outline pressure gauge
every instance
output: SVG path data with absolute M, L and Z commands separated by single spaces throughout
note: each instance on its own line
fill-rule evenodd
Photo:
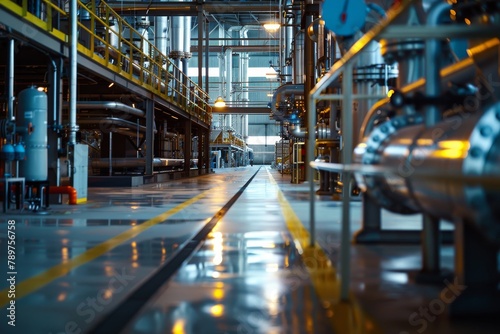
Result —
M 352 36 L 364 26 L 367 13 L 367 6 L 363 0 L 326 0 L 323 4 L 323 15 L 322 17 L 325 21 L 327 27 L 337 35 L 342 36 Z

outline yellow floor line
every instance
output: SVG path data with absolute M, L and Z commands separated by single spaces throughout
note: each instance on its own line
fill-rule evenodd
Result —
M 285 197 L 271 173 L 267 170 L 271 183 L 276 186 L 278 194 L 278 198 L 286 224 L 297 248 L 301 255 L 302 260 L 307 269 L 316 292 L 330 320 L 335 333 L 349 334 L 382 333 L 382 331 L 362 310 L 352 294 L 350 300 L 346 302 L 340 300 L 340 279 L 336 271 L 328 257 L 317 242 L 314 246 L 310 246 L 310 236 L 308 231 L 304 226 Z
M 37 290 L 68 273 L 72 270 L 93 260 L 103 255 L 124 242 L 138 235 L 148 229 L 164 221 L 169 217 L 175 214 L 204 197 L 210 192 L 214 192 L 212 188 L 203 192 L 173 208 L 139 225 L 137 225 L 109 239 L 64 263 L 58 264 L 39 274 L 25 280 L 16 285 L 16 299 L 19 299 Z M 2 307 L 9 303 L 8 292 L 8 288 L 0 291 L 0 306 Z

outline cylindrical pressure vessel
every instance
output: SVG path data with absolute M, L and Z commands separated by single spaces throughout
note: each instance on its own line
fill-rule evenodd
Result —
M 21 162 L 21 174 L 28 181 L 43 181 L 47 180 L 48 174 L 48 159 L 47 136 L 47 97 L 45 93 L 39 91 L 34 87 L 30 87 L 20 92 L 18 98 L 18 110 L 17 115 L 18 125 L 23 130 L 23 140 L 26 147 L 25 160 Z

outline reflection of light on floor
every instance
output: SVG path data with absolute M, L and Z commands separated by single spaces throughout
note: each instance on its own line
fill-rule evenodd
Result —
M 184 319 L 177 319 L 174 324 L 173 328 L 172 329 L 172 334 L 184 334 L 185 332 L 184 327 L 185 329 L 185 323 Z
M 225 289 L 221 289 L 217 288 L 218 289 L 214 289 L 213 293 L 213 297 L 218 300 L 219 300 L 223 299 L 225 295 L 224 290 Z
M 57 298 L 58 301 L 61 302 L 65 300 L 67 295 L 66 293 L 60 293 Z
M 409 269 L 413 269 L 414 267 L 419 265 L 421 261 L 421 257 L 420 253 L 415 253 L 415 254 L 403 256 L 395 256 L 389 259 L 386 259 L 383 264 L 383 267 L 390 270 L 394 268 L 398 268 L 398 270 Z
M 108 288 L 109 289 L 105 289 L 103 295 L 102 293 L 103 298 L 107 300 L 111 299 L 113 294 L 113 290 Z
M 161 240 L 161 248 L 162 246 L 161 250 L 162 254 L 161 258 L 161 262 L 164 262 L 166 259 L 167 252 L 165 247 L 164 240 Z
M 111 266 L 108 265 L 104 266 L 104 272 L 105 272 L 107 277 L 110 277 L 114 275 L 115 273 L 115 269 Z
M 269 287 L 264 291 L 265 295 L 266 304 L 268 309 L 269 315 L 273 316 L 278 315 L 280 310 L 279 307 L 279 289 L 272 286 Z
M 132 264 L 131 264 L 133 268 L 138 268 L 139 264 L 138 263 L 138 255 L 137 244 L 134 240 L 132 243 L 131 241 L 132 251 L 132 256 L 131 261 L 132 259 Z
M 222 233 L 220 232 L 214 232 L 210 235 L 213 237 L 213 245 L 214 257 L 212 261 L 214 265 L 219 265 L 222 263 L 223 259 L 222 252 L 223 254 L 223 240 Z
M 382 275 L 382 279 L 388 281 L 401 284 L 407 284 L 408 282 L 408 275 L 407 273 L 391 272 L 383 272 Z
M 212 306 L 210 309 L 210 313 L 215 317 L 221 317 L 224 313 L 224 306 L 220 304 L 219 304 Z
M 62 260 L 63 263 L 67 262 L 69 258 L 69 252 L 67 247 L 63 247 L 61 250 Z

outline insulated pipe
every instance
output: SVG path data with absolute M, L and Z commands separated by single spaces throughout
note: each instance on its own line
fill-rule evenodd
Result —
M 286 55 L 284 51 L 284 45 L 283 45 L 285 37 L 285 32 L 283 27 L 284 19 L 282 15 L 281 16 L 283 5 L 282 0 L 279 0 L 279 22 L 280 26 L 279 31 L 279 51 L 278 55 L 279 59 L 278 64 L 279 68 L 279 72 L 282 76 L 284 73 L 284 67 L 285 59 Z
M 226 76 L 226 93 L 225 97 L 227 102 L 233 101 L 232 100 L 232 91 L 231 93 L 232 85 L 232 50 L 233 49 L 229 48 L 225 50 L 225 56 Z
M 69 87 L 70 85 L 69 104 L 69 136 L 68 145 L 73 147 L 76 143 L 76 133 L 78 129 L 76 121 L 76 111 L 77 89 L 77 57 L 78 35 L 78 29 L 77 25 L 78 17 L 77 6 L 78 0 L 70 0 L 70 34 L 71 32 L 70 41 L 70 79 Z
M 14 49 L 15 51 L 14 39 L 9 39 L 9 54 L 8 77 L 8 81 L 7 94 L 8 104 L 7 108 L 8 114 L 8 120 L 10 121 L 14 120 L 14 64 Z
M 287 57 L 291 57 L 292 51 L 292 43 L 294 34 L 294 30 L 293 26 L 289 25 L 287 25 L 285 29 L 285 45 L 284 56 L 283 71 L 285 82 L 288 83 L 293 81 L 291 65 L 289 64 L 285 67 L 286 59 Z
M 292 94 L 303 95 L 304 93 L 304 84 L 286 84 L 277 88 L 274 94 L 273 95 L 271 102 L 271 109 L 273 113 L 277 112 L 276 108 L 276 104 L 280 102 L 284 96 L 287 96 Z
M 183 81 L 184 87 L 188 87 L 188 79 L 187 75 L 189 70 L 189 60 L 191 57 L 190 47 L 191 45 L 191 17 L 189 16 L 185 16 L 187 17 L 183 17 L 184 21 L 184 39 L 183 46 L 184 56 L 181 61 L 182 61 L 182 70 L 185 75 Z M 185 94 L 186 96 L 186 92 L 182 92 Z
M 120 118 L 112 117 L 101 117 L 95 116 L 97 117 L 93 117 L 83 118 L 79 119 L 79 123 L 83 125 L 91 125 L 96 124 L 100 130 L 116 130 L 111 128 L 113 126 L 117 126 L 116 131 L 111 132 L 118 132 L 127 133 L 130 135 L 136 135 L 136 132 L 132 132 L 129 130 L 122 129 L 120 128 L 138 129 L 142 133 L 146 132 L 146 127 Z M 157 132 L 157 130 L 153 130 L 153 134 Z M 103 125 L 108 125 L 108 127 L 104 127 Z
M 246 107 L 248 103 L 248 89 L 244 89 L 249 87 L 248 86 L 248 75 L 249 57 L 248 53 L 244 52 L 245 53 L 241 53 L 239 58 L 240 64 L 240 69 L 239 67 L 240 73 L 239 80 L 241 83 L 241 93 L 239 101 L 243 103 L 238 103 L 238 105 Z M 245 31 L 245 35 L 246 37 L 246 33 Z
M 142 39 L 138 40 L 137 47 L 141 50 L 144 55 L 149 55 L 149 34 L 150 21 L 148 16 L 144 17 L 141 17 L 138 21 L 137 19 L 135 23 L 135 27 Z
M 248 114 L 245 114 L 243 117 L 243 137 L 246 142 L 248 138 L 249 117 Z
M 305 32 L 302 30 L 295 35 L 293 49 L 293 59 L 292 76 L 294 84 L 304 84 L 304 40 Z
M 52 114 L 51 125 L 53 130 L 49 134 L 49 164 L 55 172 L 51 175 L 49 170 L 49 181 L 57 187 L 60 183 L 60 160 L 57 155 L 61 147 L 61 139 L 54 130 L 60 128 L 62 116 L 61 111 L 60 87 L 62 86 L 61 79 L 59 75 L 62 71 L 61 66 L 62 61 L 57 62 L 51 57 L 49 57 L 50 63 L 49 67 L 52 67 L 52 74 L 51 81 L 49 85 L 52 96 L 49 101 Z
M 69 204 L 72 205 L 76 205 L 77 203 L 77 193 L 76 189 L 70 186 L 50 186 L 49 189 L 49 194 L 64 194 L 68 195 Z
M 438 97 L 441 93 L 441 83 L 440 72 L 442 60 L 442 54 L 441 39 L 427 39 L 425 42 L 425 95 L 428 97 Z M 449 11 L 451 7 L 448 3 L 442 2 L 438 2 L 433 5 L 429 11 L 427 19 L 427 26 L 437 27 L 440 18 Z M 425 123 L 427 127 L 432 126 L 438 122 L 441 118 L 441 113 L 437 105 L 430 105 L 426 107 L 425 118 Z
M 135 108 L 119 102 L 109 101 L 78 101 L 76 107 L 78 109 L 90 109 L 94 110 L 103 109 L 107 109 L 115 111 L 120 111 L 136 116 L 141 117 L 145 117 L 145 113 L 143 110 Z M 64 104 L 62 108 L 67 108 L 69 104 Z
M 167 29 L 168 19 L 169 18 L 161 16 L 163 17 L 156 17 L 155 20 L 155 45 L 158 50 L 164 55 L 168 54 L 167 53 L 167 35 L 166 33 Z
M 180 59 L 184 57 L 184 49 L 185 51 L 184 42 L 184 38 L 185 28 L 184 24 L 185 22 L 183 17 L 173 17 L 171 20 L 172 24 L 171 35 L 171 49 L 169 57 L 173 58 L 175 64 L 178 68 L 182 67 Z
M 190 58 L 191 56 L 190 45 L 191 47 L 191 18 L 190 16 L 186 16 L 185 18 L 184 16 L 184 43 L 183 41 L 184 50 L 186 58 Z
M 246 52 L 240 54 L 240 82 L 248 82 L 248 77 L 249 57 L 248 53 Z M 261 30 L 263 26 L 255 25 L 246 25 L 242 27 L 239 33 L 240 37 L 244 40 L 242 42 L 244 46 L 247 46 L 248 40 L 247 41 L 248 35 L 248 30 Z M 242 103 L 243 102 L 242 106 L 247 106 L 249 99 L 248 91 L 244 90 L 241 99 Z

